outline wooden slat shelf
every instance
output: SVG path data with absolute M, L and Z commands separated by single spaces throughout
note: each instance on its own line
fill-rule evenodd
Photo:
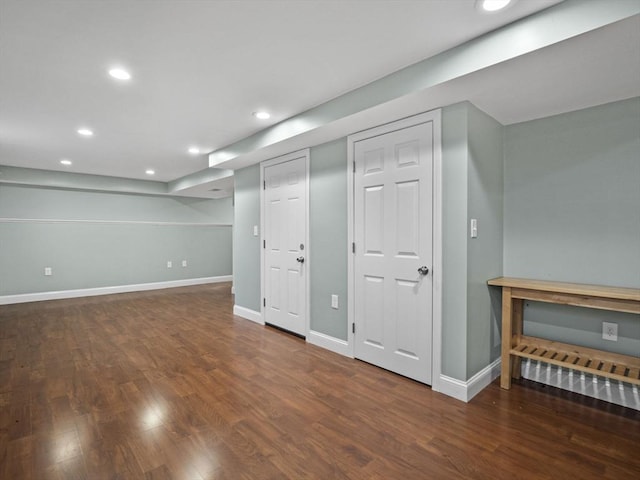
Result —
M 640 314 L 640 289 L 632 288 L 579 284 L 507 277 L 500 277 L 488 281 L 488 285 L 502 287 L 502 322 L 501 387 L 509 390 L 512 377 L 519 378 L 521 358 L 528 358 L 640 386 L 640 357 L 624 355 L 522 335 L 523 323 L 523 301 L 528 300 L 636 314 Z
M 549 341 L 541 338 L 522 336 L 518 344 L 510 350 L 510 355 L 531 359 L 595 375 L 633 384 L 640 385 L 640 358 L 636 357 L 614 354 L 607 352 L 579 347 L 573 345 Z

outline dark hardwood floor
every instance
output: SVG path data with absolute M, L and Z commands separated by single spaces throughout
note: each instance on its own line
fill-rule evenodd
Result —
M 4 480 L 37 479 L 389 479 L 640 479 L 640 415 L 634 411 L 523 382 L 504 392 L 495 382 L 467 404 L 434 392 L 428 387 L 361 362 L 317 348 L 294 336 L 233 316 L 229 283 L 159 291 L 0 306 L 0 478 Z

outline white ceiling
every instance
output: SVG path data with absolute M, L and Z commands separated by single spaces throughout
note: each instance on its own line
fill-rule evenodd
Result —
M 144 172 L 151 167 L 158 173 L 151 179 L 167 182 L 208 167 L 206 155 L 190 156 L 185 150 L 194 144 L 208 153 L 358 87 L 556 3 L 561 0 L 520 0 L 504 11 L 493 15 L 479 13 L 473 0 L 142 0 L 0 0 L 0 165 L 151 180 Z M 114 65 L 126 66 L 134 76 L 131 82 L 119 83 L 107 76 L 107 69 Z M 261 107 L 274 113 L 271 119 L 263 123 L 250 115 Z M 75 133 L 79 126 L 89 126 L 95 130 L 94 138 L 81 138 Z M 486 92 L 476 92 L 480 107 L 493 101 Z M 516 109 L 505 106 L 508 123 L 519 119 Z M 557 87 L 558 79 L 540 85 L 540 93 Z M 71 168 L 59 165 L 62 158 L 73 160 Z

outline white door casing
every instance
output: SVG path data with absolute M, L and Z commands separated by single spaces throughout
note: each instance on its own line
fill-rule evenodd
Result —
M 439 111 L 420 115 L 369 130 L 349 137 L 349 152 L 353 165 L 350 201 L 350 239 L 355 247 L 349 262 L 350 316 L 355 332 L 351 331 L 349 342 L 353 345 L 355 357 L 431 385 L 433 368 L 432 357 L 437 342 L 439 355 L 440 306 L 439 295 L 440 263 L 440 246 L 433 233 L 439 218 L 434 219 L 434 190 L 440 187 L 434 180 L 434 166 L 439 169 L 440 151 Z M 438 340 L 433 342 L 433 317 L 438 314 Z
M 304 150 L 261 163 L 261 183 L 263 187 L 261 197 L 262 263 L 262 316 L 264 322 L 306 337 L 309 329 L 308 298 L 309 241 L 308 236 L 308 178 L 309 150 Z

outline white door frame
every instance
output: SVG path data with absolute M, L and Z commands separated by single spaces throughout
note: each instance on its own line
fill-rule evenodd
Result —
M 441 372 L 442 323 L 442 159 L 441 136 L 441 109 L 431 111 L 405 118 L 348 136 L 348 246 L 350 253 L 348 257 L 348 347 L 351 357 L 354 357 L 355 347 L 353 328 L 355 321 L 355 265 L 352 247 L 355 239 L 354 210 L 354 170 L 355 166 L 354 149 L 355 142 L 428 122 L 433 122 L 433 262 L 432 266 L 433 282 L 432 353 L 432 389 L 440 391 L 439 385 Z
M 266 292 L 266 269 L 265 264 L 266 258 L 264 245 L 265 243 L 265 169 L 271 166 L 304 157 L 305 159 L 305 171 L 304 186 L 306 191 L 305 200 L 305 234 L 304 243 L 305 247 L 304 254 L 305 261 L 303 266 L 306 270 L 304 291 L 306 296 L 305 315 L 305 323 L 304 330 L 306 339 L 309 337 L 310 323 L 310 270 L 311 266 L 310 257 L 309 238 L 310 234 L 309 219 L 309 179 L 310 157 L 310 149 L 307 148 L 261 162 L 260 167 L 260 183 L 263 187 L 260 191 L 260 235 L 262 247 L 260 251 L 261 281 L 261 312 L 262 324 L 265 324 L 266 314 L 265 306 Z

